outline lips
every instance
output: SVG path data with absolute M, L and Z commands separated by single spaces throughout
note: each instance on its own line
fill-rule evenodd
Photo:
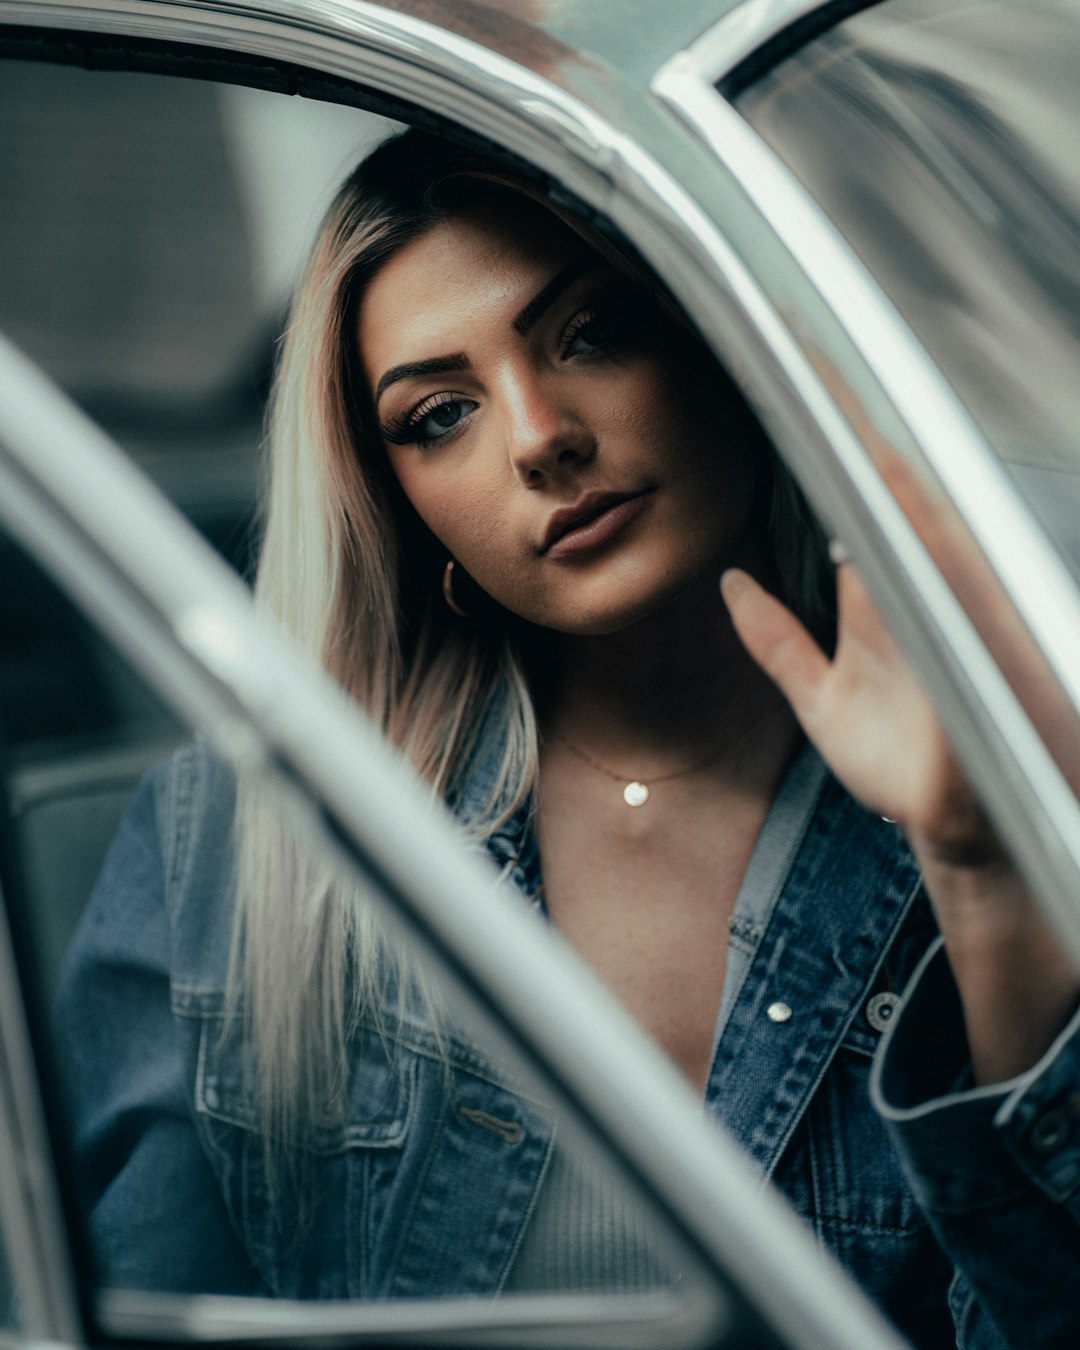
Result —
M 558 509 L 551 516 L 541 542 L 539 550 L 541 554 L 561 554 L 586 550 L 604 542 L 637 514 L 638 506 L 648 490 L 631 492 L 597 491 L 587 493 L 571 506 Z

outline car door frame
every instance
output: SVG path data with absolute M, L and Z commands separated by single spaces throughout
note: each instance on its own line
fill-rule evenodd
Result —
M 678 140 L 678 175 L 664 165 L 665 141 L 658 130 L 647 149 L 582 96 L 479 45 L 409 16 L 340 0 L 215 5 L 78 2 L 31 5 L 0 0 L 0 22 L 109 34 L 135 33 L 145 39 L 217 48 L 297 65 L 379 88 L 404 104 L 420 100 L 429 111 L 503 144 L 556 178 L 576 197 L 610 216 L 657 267 L 733 371 L 831 528 L 841 531 L 887 617 L 910 648 L 951 724 L 968 746 L 966 762 L 1006 772 L 994 815 L 1019 804 L 1021 825 L 1009 838 L 1043 894 L 1073 876 L 1078 862 L 1062 844 L 1062 823 L 1077 806 L 1071 791 L 1050 816 L 1030 785 L 1053 780 L 1049 765 L 1024 738 L 1023 722 L 994 680 L 995 665 L 881 482 L 869 471 L 865 442 L 807 357 L 805 335 L 793 334 L 777 297 L 800 297 L 811 316 L 807 324 L 858 389 L 872 425 L 885 426 L 904 443 L 914 442 L 904 401 L 866 360 L 816 277 L 748 191 L 746 163 L 725 163 L 700 125 L 692 129 L 700 144 Z M 212 729 L 237 754 L 254 753 L 251 743 L 233 743 L 241 727 L 261 726 L 268 712 L 253 668 L 222 669 L 223 652 L 213 639 L 214 619 L 185 628 L 171 634 L 173 658 L 181 654 L 194 687 L 224 680 L 230 709 Z M 764 284 L 766 253 L 741 249 L 749 232 L 765 223 L 777 272 Z M 146 657 L 190 715 L 193 700 L 159 657 Z M 670 83 L 656 77 L 653 103 L 673 107 Z M 703 190 L 690 171 L 718 164 L 710 185 Z M 160 627 L 165 608 L 156 601 L 139 620 Z M 796 1335 L 808 1324 L 793 1306 L 784 1315 Z M 1012 730 L 986 747 L 987 725 Z M 912 360 L 919 354 L 909 334 L 900 335 Z M 750 157 L 755 171 L 765 161 L 759 144 Z M 306 770 L 325 790 L 324 768 Z M 684 1176 L 675 1187 L 689 1201 Z M 880 296 L 869 309 L 881 320 Z M 705 96 L 699 68 L 696 93 Z

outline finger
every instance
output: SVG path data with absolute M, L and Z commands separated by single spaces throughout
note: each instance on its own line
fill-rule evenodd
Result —
M 813 719 L 813 707 L 829 673 L 829 661 L 815 641 L 788 608 L 766 591 L 746 573 L 738 569 L 728 569 L 721 578 L 721 591 L 737 633 L 750 655 L 781 690 L 804 725 Z

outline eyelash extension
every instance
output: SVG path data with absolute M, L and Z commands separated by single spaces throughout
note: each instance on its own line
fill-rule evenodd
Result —
M 614 354 L 628 345 L 633 335 L 638 308 L 628 296 L 616 295 L 601 298 L 575 315 L 566 326 L 560 339 L 560 348 L 565 355 L 575 338 L 586 333 L 590 325 L 597 325 L 601 330 L 600 340 L 590 344 L 597 353 Z
M 591 306 L 577 313 L 566 326 L 560 340 L 560 346 L 564 352 L 576 338 L 586 331 L 593 323 L 602 322 L 602 316 L 596 307 Z
M 408 417 L 393 417 L 380 425 L 380 433 L 387 442 L 399 446 L 403 446 L 414 442 L 416 438 L 415 431 Z
M 420 429 L 425 418 L 439 408 L 453 403 L 470 402 L 464 395 L 451 393 L 440 393 L 428 397 L 404 414 L 390 419 L 380 426 L 381 435 L 390 443 L 399 446 L 414 444 L 425 447 L 437 444 L 456 431 L 459 424 L 447 429 L 443 435 L 432 437 L 423 435 Z

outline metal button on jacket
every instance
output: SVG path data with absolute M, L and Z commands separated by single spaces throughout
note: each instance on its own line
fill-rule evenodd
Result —
M 1065 1111 L 1055 1110 L 1043 1115 L 1032 1128 L 1030 1139 L 1033 1147 L 1040 1152 L 1049 1152 L 1061 1145 L 1067 1136 L 1068 1126 Z
M 866 1016 L 872 1028 L 879 1032 L 883 1032 L 887 1027 L 893 1018 L 900 1000 L 900 996 L 890 992 L 882 992 L 871 997 L 866 1006 Z

